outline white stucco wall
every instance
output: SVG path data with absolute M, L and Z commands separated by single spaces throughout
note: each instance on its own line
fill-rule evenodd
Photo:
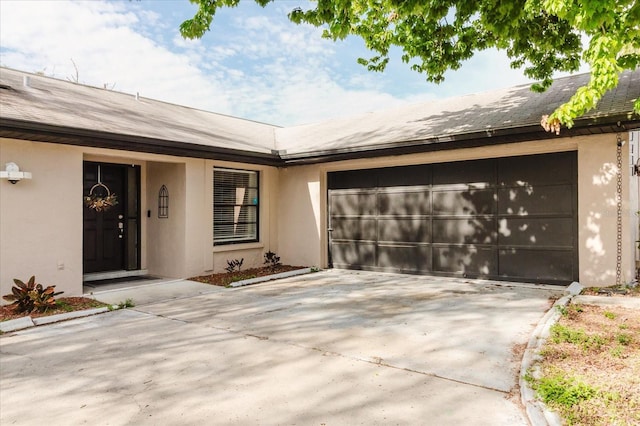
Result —
M 16 162 L 23 171 L 32 172 L 32 180 L 23 180 L 14 185 L 4 179 L 0 180 L 0 295 L 9 294 L 15 277 L 24 281 L 34 274 L 37 281 L 45 286 L 55 285 L 57 291 L 63 291 L 69 296 L 78 294 L 78 285 L 82 279 L 82 152 L 75 147 L 0 139 L 0 166 L 3 170 L 6 162 Z
M 628 166 L 630 177 L 629 186 L 630 194 L 629 198 L 630 206 L 629 218 L 632 234 L 631 238 L 633 246 L 632 252 L 635 252 L 636 269 L 640 268 L 640 249 L 637 242 L 640 238 L 640 174 L 633 174 L 634 166 L 640 164 L 640 130 L 635 130 L 628 133 L 628 147 L 629 159 Z
M 150 217 L 144 214 L 142 220 L 147 222 L 147 268 L 150 274 L 156 276 L 178 278 L 183 276 L 185 272 L 185 260 L 186 236 L 185 231 L 186 215 L 185 206 L 186 194 L 185 163 L 150 162 L 147 164 L 147 199 L 156 201 L 161 186 L 166 185 L 169 195 L 169 218 L 158 218 L 157 203 L 149 203 L 148 208 L 151 212 Z
M 82 180 L 83 161 L 140 165 L 141 181 L 140 241 L 141 251 L 140 266 L 152 275 L 182 278 L 214 272 L 223 272 L 228 259 L 245 258 L 244 268 L 262 265 L 264 252 L 272 250 L 278 253 L 278 211 L 277 207 L 279 170 L 271 167 L 114 150 L 5 139 L 0 139 L 0 168 L 8 161 L 16 162 L 22 169 L 33 173 L 33 179 L 13 185 L 5 180 L 0 181 L 0 294 L 8 294 L 15 278 L 26 280 L 34 274 L 40 283 L 55 285 L 67 296 L 82 295 L 82 231 L 83 227 Z M 213 166 L 256 170 L 260 172 L 260 241 L 256 243 L 213 247 Z M 170 210 L 168 219 L 158 218 L 157 205 L 158 191 L 163 183 L 169 190 Z
M 615 134 L 599 136 L 585 137 L 579 139 L 578 150 L 578 160 L 579 176 L 578 183 L 579 205 L 579 248 L 580 280 L 583 285 L 596 286 L 606 286 L 615 284 L 616 274 L 616 233 L 617 229 L 616 176 L 618 170 L 616 154 L 617 139 Z M 629 283 L 635 275 L 633 258 L 634 252 L 630 217 L 631 211 L 629 186 L 630 178 L 628 165 L 629 150 L 623 145 L 622 172 L 623 227 L 622 238 L 622 283 Z M 627 140 L 627 134 L 623 132 L 622 137 Z
M 311 165 L 286 168 L 280 170 L 280 194 L 278 206 L 278 216 L 279 220 L 278 237 L 280 245 L 280 254 L 284 262 L 295 265 L 306 266 L 326 266 L 326 258 L 322 256 L 326 251 L 326 241 L 323 241 L 323 237 L 326 233 L 325 213 L 326 209 L 326 188 L 323 190 L 321 181 L 326 174 L 319 165 Z

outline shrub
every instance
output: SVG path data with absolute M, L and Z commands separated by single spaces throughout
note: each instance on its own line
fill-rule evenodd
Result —
M 244 260 L 242 257 L 240 260 L 236 259 L 231 260 L 227 260 L 228 267 L 226 268 L 225 268 L 227 272 L 231 273 L 235 271 L 240 271 Z
M 55 285 L 44 288 L 41 284 L 36 284 L 35 279 L 33 275 L 26 284 L 22 281 L 18 279 L 14 279 L 15 286 L 11 288 L 12 293 L 2 297 L 5 300 L 14 302 L 10 306 L 18 313 L 44 312 L 51 308 L 56 308 L 55 296 L 64 292 L 55 292 Z
M 272 270 L 276 269 L 277 267 L 281 265 L 280 258 L 275 252 L 269 251 L 264 254 L 264 258 L 265 258 L 264 264 L 268 265 Z

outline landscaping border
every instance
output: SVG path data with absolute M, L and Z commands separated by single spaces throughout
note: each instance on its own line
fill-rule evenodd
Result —
M 227 286 L 233 288 L 240 287 L 263 282 L 275 280 L 292 277 L 300 275 L 304 275 L 313 272 L 312 268 L 307 268 L 289 271 L 276 274 L 269 275 L 233 282 Z
M 559 319 L 561 315 L 559 306 L 566 306 L 570 304 L 573 298 L 580 294 L 583 288 L 578 282 L 574 282 L 564 290 L 569 294 L 557 300 L 542 318 L 534 330 L 529 340 L 521 361 L 520 374 L 519 380 L 521 399 L 530 422 L 533 426 L 562 426 L 562 421 L 558 414 L 552 411 L 536 397 L 536 392 L 525 378 L 532 368 L 535 375 L 536 363 L 541 359 L 539 353 L 540 350 L 550 335 L 550 329 Z
M 105 306 L 104 307 L 68 312 L 54 315 L 32 318 L 29 316 L 0 322 L 0 331 L 4 333 L 16 331 L 36 326 L 54 323 L 67 320 L 89 316 L 107 312 L 114 309 L 118 309 L 117 305 L 110 308 Z

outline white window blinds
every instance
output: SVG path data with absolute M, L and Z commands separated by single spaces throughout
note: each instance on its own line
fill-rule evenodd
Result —
M 214 168 L 214 174 L 213 221 L 214 245 L 258 241 L 259 185 L 258 172 L 254 171 Z

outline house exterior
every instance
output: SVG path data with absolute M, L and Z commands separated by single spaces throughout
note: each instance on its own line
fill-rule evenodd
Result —
M 540 127 L 540 117 L 565 101 L 589 76 L 579 75 L 558 79 L 547 93 L 535 94 L 523 86 L 294 127 L 283 128 L 8 69 L 0 67 L 0 167 L 13 162 L 32 177 L 13 184 L 7 179 L 0 179 L 0 294 L 9 293 L 13 278 L 35 278 L 70 295 L 81 295 L 83 280 L 142 274 L 181 278 L 225 270 L 228 260 L 244 258 L 244 267 L 261 265 L 265 251 L 275 251 L 287 264 L 560 284 L 578 280 L 584 285 L 614 285 L 618 266 L 624 283 L 635 278 L 638 198 L 638 180 L 631 167 L 637 160 L 639 117 L 632 113 L 633 100 L 640 97 L 640 71 L 623 73 L 617 90 L 607 94 L 596 108 L 559 136 L 548 134 Z M 618 199 L 618 170 L 622 181 Z M 105 200 L 116 201 L 103 210 Z M 621 214 L 618 230 L 618 200 Z

